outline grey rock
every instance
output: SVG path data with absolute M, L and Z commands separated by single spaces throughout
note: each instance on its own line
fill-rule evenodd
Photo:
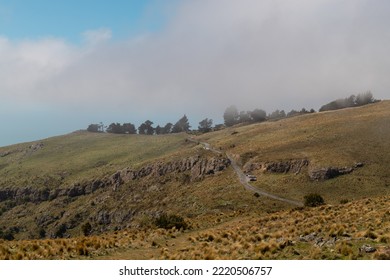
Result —
M 340 168 L 336 167 L 326 167 L 328 168 L 323 168 L 309 171 L 309 176 L 311 180 L 317 181 L 321 181 L 330 179 L 343 175 L 351 173 L 354 169 L 353 167 L 344 167 Z
M 372 253 L 376 251 L 376 248 L 370 245 L 364 244 L 365 245 L 361 245 L 363 246 L 359 248 L 360 253 L 361 252 L 368 253 Z

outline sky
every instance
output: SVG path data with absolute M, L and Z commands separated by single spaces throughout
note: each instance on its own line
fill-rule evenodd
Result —
M 177 0 L 125 1 L 73 0 L 61 1 L 39 0 L 0 0 L 0 124 L 0 146 L 36 140 L 85 128 L 91 123 L 132 122 L 137 126 L 148 119 L 156 124 L 174 123 L 186 113 L 194 129 L 203 118 L 212 118 L 215 124 L 223 122 L 222 116 L 225 109 L 233 103 L 240 110 L 264 109 L 269 113 L 277 109 L 291 110 L 304 108 L 317 110 L 320 106 L 333 100 L 370 90 L 377 99 L 390 99 L 390 80 L 388 76 L 390 65 L 390 0 L 240 0 Z

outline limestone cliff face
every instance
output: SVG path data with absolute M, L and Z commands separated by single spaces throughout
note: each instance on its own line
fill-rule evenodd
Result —
M 309 172 L 309 176 L 311 180 L 320 181 L 331 179 L 342 175 L 348 174 L 352 172 L 357 168 L 363 167 L 364 163 L 356 163 L 352 166 L 340 167 L 330 167 L 311 170 Z
M 363 167 L 365 165 L 362 163 L 356 163 L 352 166 L 338 167 L 315 167 L 309 166 L 310 162 L 306 159 L 293 159 L 291 160 L 282 161 L 266 162 L 249 162 L 244 165 L 243 169 L 245 173 L 249 173 L 257 170 L 261 170 L 262 172 L 279 173 L 290 173 L 299 174 L 304 167 L 309 167 L 307 172 L 310 179 L 314 181 L 322 181 L 330 179 L 353 172 L 357 168 Z
M 58 197 L 66 196 L 69 197 L 75 197 L 92 193 L 101 188 L 111 188 L 115 190 L 120 186 L 127 182 L 148 177 L 152 180 L 170 174 L 189 172 L 191 181 L 203 179 L 206 176 L 211 175 L 224 170 L 230 165 L 229 159 L 221 157 L 204 158 L 199 156 L 184 158 L 180 160 L 168 162 L 158 162 L 147 165 L 137 170 L 130 168 L 130 167 L 120 170 L 109 176 L 104 177 L 70 185 L 54 189 L 44 188 L 40 189 L 36 189 L 29 186 L 23 187 L 7 187 L 0 189 L 0 201 L 13 200 L 18 204 L 24 202 L 31 202 L 38 203 L 43 201 L 52 200 Z
M 245 173 L 249 173 L 255 170 L 262 170 L 263 172 L 278 173 L 287 173 L 289 172 L 297 174 L 301 171 L 302 168 L 309 165 L 309 161 L 306 159 L 294 159 L 290 160 L 283 161 L 265 162 L 261 163 L 255 162 L 249 162 L 245 164 L 243 169 Z
M 193 157 L 185 158 L 181 160 L 169 162 L 159 162 L 148 165 L 138 170 L 134 170 L 130 168 L 126 168 L 117 172 L 111 176 L 111 183 L 114 188 L 118 187 L 127 181 L 140 179 L 146 177 L 153 177 L 157 178 L 172 173 L 180 173 L 190 171 L 191 181 L 202 179 L 206 176 L 214 174 L 217 172 L 225 170 L 230 164 L 229 159 L 220 157 L 204 158 L 197 156 Z

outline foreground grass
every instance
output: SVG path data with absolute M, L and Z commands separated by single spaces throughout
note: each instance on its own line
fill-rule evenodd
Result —
M 168 230 L 161 229 L 125 230 L 113 233 L 87 237 L 64 239 L 17 241 L 0 241 L 0 259 L 164 259 L 390 259 L 390 196 L 375 198 L 370 198 L 335 206 L 326 205 L 316 208 L 295 209 L 266 214 L 259 217 L 252 215 L 231 217 L 226 221 L 205 229 L 194 228 L 184 231 L 174 229 Z M 375 252 L 369 253 L 361 249 L 364 244 L 375 248 Z

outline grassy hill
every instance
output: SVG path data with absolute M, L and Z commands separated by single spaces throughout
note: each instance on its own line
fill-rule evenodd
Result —
M 91 177 L 108 174 L 129 165 L 138 166 L 166 157 L 173 157 L 177 154 L 186 154 L 189 150 L 183 146 L 185 134 L 178 134 L 150 137 L 142 135 L 124 135 L 101 133 L 90 133 L 81 131 L 66 135 L 50 138 L 35 142 L 21 144 L 0 148 L 0 167 L 1 185 L 14 185 L 29 184 L 40 188 L 46 180 L 47 186 L 52 187 Z
M 388 212 L 390 189 L 390 153 L 390 100 L 361 107 L 306 115 L 270 122 L 236 126 L 194 137 L 195 143 L 187 140 L 187 134 L 150 136 L 136 135 L 120 135 L 78 132 L 34 142 L 0 148 L 0 236 L 16 241 L 0 241 L 0 258 L 230 258 L 342 258 L 381 258 L 387 254 L 389 225 Z M 257 182 L 250 182 L 255 187 L 283 197 L 300 201 L 309 193 L 319 193 L 328 205 L 318 208 L 298 208 L 274 199 L 256 196 L 241 185 L 233 169 L 226 160 L 226 153 L 232 156 L 245 172 L 257 175 Z M 191 227 L 184 231 L 156 229 L 154 220 L 163 213 L 178 214 L 185 219 Z M 367 243 L 377 248 L 375 254 L 359 252 L 359 248 Z M 208 143 L 222 154 L 206 149 L 195 141 Z M 84 237 L 86 224 L 90 225 L 89 237 Z M 228 255 L 232 250 L 237 254 Z
M 297 175 L 289 173 L 273 173 L 256 170 L 252 173 L 257 174 L 259 180 L 254 185 L 274 193 L 283 195 L 300 200 L 306 193 L 317 192 L 324 196 L 327 202 L 336 204 L 342 199 L 350 200 L 377 195 L 389 194 L 390 188 L 390 171 L 388 167 L 390 163 L 389 153 L 390 147 L 390 100 L 357 108 L 350 108 L 336 111 L 319 113 L 284 119 L 277 121 L 230 128 L 213 133 L 200 136 L 201 140 L 228 151 L 236 156 L 243 166 L 248 163 L 284 162 L 294 159 L 307 159 L 309 163 L 308 168 Z M 308 172 L 329 167 L 350 167 L 357 163 L 363 163 L 365 167 L 354 170 L 351 174 L 319 182 L 308 179 Z

